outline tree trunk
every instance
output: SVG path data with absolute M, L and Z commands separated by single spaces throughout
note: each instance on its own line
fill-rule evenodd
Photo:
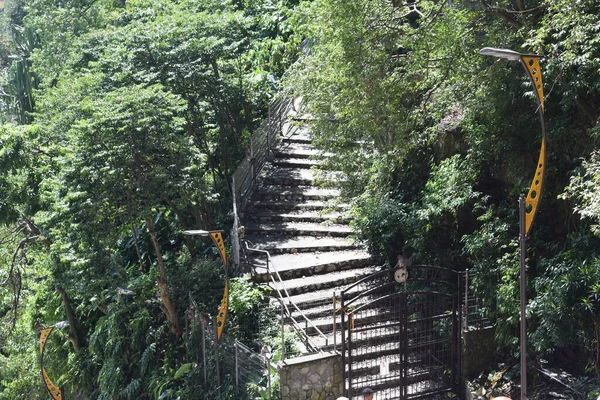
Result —
M 599 117 L 598 112 L 586 99 L 581 96 L 577 96 L 575 100 L 577 105 L 584 113 L 588 118 L 592 124 L 596 124 L 596 121 L 597 123 Z
M 139 264 L 140 264 L 140 268 L 144 273 L 148 271 L 145 264 L 142 259 L 141 250 L 139 244 L 138 236 L 137 235 L 136 228 L 132 222 L 131 226 L 134 243 Z
M 170 299 L 166 273 L 161 249 L 157 239 L 156 233 L 154 227 L 154 222 L 151 218 L 147 218 L 146 221 L 148 233 L 149 233 L 155 249 L 160 274 L 157 280 L 161 300 L 163 304 L 163 311 L 171 323 L 172 331 L 175 335 L 177 340 L 181 337 L 181 329 L 176 311 Z
M 600 377 L 600 322 L 597 318 L 593 318 L 594 329 L 595 343 L 596 347 L 595 356 L 595 367 L 597 375 Z
M 68 323 L 69 321 L 70 332 L 68 336 L 72 344 L 75 351 L 77 351 L 81 348 L 81 344 L 78 331 L 77 326 L 75 315 L 71 306 L 70 301 L 66 292 L 63 288 L 55 288 L 60 293 L 64 307 L 65 307 Z

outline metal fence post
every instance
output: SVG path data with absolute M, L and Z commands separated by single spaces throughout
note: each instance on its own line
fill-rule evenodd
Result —
M 285 347 L 284 330 L 284 326 L 285 322 L 284 317 L 284 305 L 282 301 L 281 303 L 281 317 L 280 315 L 281 323 L 281 360 L 283 361 L 285 358 Z
M 239 352 L 238 346 L 238 342 L 236 339 L 234 343 L 235 353 L 235 379 L 236 387 L 239 387 L 239 359 L 238 350 Z
M 269 107 L 267 119 L 266 134 L 266 142 L 267 156 L 271 155 L 270 154 L 271 149 L 270 144 L 270 137 L 272 129 L 272 122 L 273 114 L 272 105 Z
M 269 358 L 266 358 L 266 364 L 268 383 L 268 399 L 270 400 L 271 398 L 271 381 L 270 366 L 270 362 Z
M 463 336 L 463 332 L 461 328 L 462 324 L 462 321 L 464 317 L 463 310 L 465 315 L 467 312 L 461 308 L 459 303 L 458 314 L 458 330 L 459 328 L 458 336 L 456 339 L 458 348 L 457 349 L 457 370 L 458 375 L 455 381 L 456 387 L 458 389 L 460 389 L 462 378 L 462 347 L 463 345 L 462 340 Z M 459 274 L 458 279 L 458 297 L 460 300 L 461 286 L 461 278 Z M 465 286 L 464 291 L 467 292 L 466 284 Z M 468 274 L 468 269 L 465 273 Z
M 202 349 L 203 367 L 203 371 L 204 385 L 206 388 L 207 382 L 207 373 L 206 352 L 206 336 L 204 322 L 201 323 L 202 337 Z
M 233 209 L 234 219 L 232 233 L 232 240 L 233 254 L 234 268 L 235 272 L 239 274 L 241 270 L 239 254 L 240 250 L 239 251 L 240 244 L 238 232 L 239 227 L 238 206 L 237 202 L 238 202 L 235 175 L 232 178 Z
M 250 142 L 250 153 L 249 157 L 250 161 L 249 166 L 250 164 L 250 170 L 251 178 L 254 185 L 254 183 L 256 178 L 255 173 L 255 146 L 253 137 L 251 135 Z
M 336 292 L 334 289 L 333 294 L 333 324 L 332 328 L 333 336 L 333 346 L 334 352 L 337 351 L 336 327 L 336 322 L 337 324 L 336 317 L 337 319 L 336 306 Z
M 346 355 L 346 348 L 345 339 L 346 325 L 344 307 L 344 293 L 343 289 L 340 293 L 341 329 L 341 342 L 342 362 L 344 366 L 343 370 L 344 384 L 344 390 L 345 388 L 345 383 L 348 378 L 347 371 L 345 367 L 346 361 L 347 360 Z M 347 397 L 348 393 L 345 389 L 344 392 Z
M 347 397 L 351 398 L 353 397 L 352 376 L 352 345 L 351 347 L 352 339 L 352 319 L 354 315 L 350 314 L 348 320 L 348 337 L 347 360 L 347 376 L 348 386 Z
M 464 319 L 462 325 L 463 325 L 463 329 L 467 330 L 468 329 L 468 325 L 469 303 L 468 297 L 469 293 L 469 271 L 468 268 L 465 272 L 465 288 L 464 290 L 465 310 L 463 318 Z
M 219 396 L 221 393 L 221 379 L 220 375 L 219 354 L 219 341 L 217 338 L 217 321 L 215 316 L 214 323 L 214 336 L 215 340 L 214 344 L 215 350 L 216 370 L 217 378 L 218 390 Z

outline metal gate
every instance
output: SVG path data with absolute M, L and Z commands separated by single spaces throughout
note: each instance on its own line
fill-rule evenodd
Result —
M 377 393 L 376 399 L 440 399 L 450 392 L 458 393 L 460 378 L 460 328 L 461 308 L 459 304 L 460 280 L 457 272 L 446 268 L 420 265 L 401 269 L 385 270 L 364 278 L 341 292 L 340 298 L 342 314 L 342 354 L 345 366 L 345 389 L 347 398 L 358 398 L 363 388 L 369 387 Z

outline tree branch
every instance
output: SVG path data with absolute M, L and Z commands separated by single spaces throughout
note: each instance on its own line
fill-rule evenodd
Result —
M 56 291 L 60 293 L 64 307 L 65 307 L 68 323 L 69 321 L 70 332 L 68 336 L 72 344 L 75 351 L 78 351 L 81 347 L 80 336 L 77 327 L 77 321 L 73 310 L 70 303 L 70 300 L 66 292 L 63 288 L 57 287 Z
M 157 280 L 161 300 L 163 304 L 163 311 L 170 322 L 172 330 L 175 335 L 177 340 L 181 337 L 181 329 L 175 308 L 172 303 L 169 294 L 166 272 L 163 255 L 156 235 L 153 218 L 146 218 L 147 230 L 150 236 L 155 249 L 160 274 Z
M 135 226 L 134 227 L 133 221 L 131 224 L 132 234 L 136 251 L 137 257 L 138 257 L 138 261 L 143 272 L 147 272 L 144 263 L 142 259 L 141 251 L 139 246 L 139 242 Z
M 523 24 L 519 22 L 505 9 L 496 6 L 492 6 L 488 4 L 485 0 L 481 0 L 481 4 L 483 5 L 485 13 L 490 14 L 497 15 L 504 19 L 507 23 L 516 28 L 520 30 L 523 26 Z

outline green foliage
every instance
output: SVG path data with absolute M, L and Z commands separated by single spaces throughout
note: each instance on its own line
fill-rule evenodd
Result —
M 419 17 L 399 2 L 319 0 L 303 3 L 296 13 L 300 31 L 306 36 L 303 56 L 292 68 L 286 81 L 288 91 L 303 96 L 308 114 L 312 116 L 317 145 L 330 154 L 328 167 L 343 171 L 348 180 L 342 183 L 344 201 L 351 201 L 358 236 L 393 265 L 398 254 L 405 254 L 412 263 L 434 263 L 460 270 L 469 268 L 474 279 L 474 291 L 481 297 L 489 313 L 497 319 L 497 337 L 514 353 L 517 348 L 519 299 L 518 196 L 529 188 L 539 152 L 539 121 L 530 80 L 518 63 L 500 63 L 477 54 L 480 48 L 488 46 L 541 54 L 545 86 L 545 115 L 548 131 L 549 149 L 543 198 L 528 245 L 528 297 L 530 301 L 532 352 L 540 355 L 567 354 L 574 359 L 595 360 L 597 351 L 593 324 L 569 323 L 574 319 L 595 318 L 596 258 L 591 242 L 589 227 L 596 231 L 598 218 L 597 139 L 600 98 L 598 87 L 598 3 L 561 1 L 451 2 L 418 1 Z
M 55 334 L 43 361 L 54 381 L 64 386 L 68 397 L 115 398 L 131 399 L 186 396 L 203 391 L 195 357 L 190 350 L 192 337 L 172 335 L 169 327 L 177 320 L 197 334 L 199 329 L 187 317 L 191 312 L 215 314 L 223 292 L 224 273 L 208 244 L 181 240 L 181 230 L 196 227 L 208 229 L 230 225 L 230 178 L 243 154 L 250 133 L 258 124 L 282 74 L 295 57 L 297 40 L 288 21 L 290 4 L 286 2 L 255 1 L 244 3 L 212 1 L 156 3 L 152 2 L 16 0 L 7 4 L 2 34 L 3 101 L 2 120 L 21 123 L 0 127 L 0 292 L 0 398 L 43 397 L 37 365 L 35 325 L 74 319 L 69 331 Z M 253 328 L 235 325 L 253 322 L 263 295 L 260 291 L 242 292 L 249 283 L 234 283 L 234 311 L 228 329 L 250 337 Z M 167 288 L 155 288 L 165 279 Z M 243 396 L 232 389 L 231 396 Z
M 497 319 L 497 335 L 511 351 L 516 350 L 518 319 L 518 195 L 528 189 L 539 151 L 538 115 L 529 80 L 517 63 L 500 63 L 477 55 L 483 45 L 543 54 L 549 148 L 546 187 L 528 246 L 528 287 L 531 352 L 550 357 L 567 353 L 590 370 L 598 353 L 598 258 L 596 250 L 599 217 L 597 144 L 600 95 L 597 1 L 539 0 L 493 2 L 420 0 L 417 14 L 406 4 L 381 0 L 241 1 L 164 2 L 104 0 L 8 0 L 3 18 L 1 53 L 2 121 L 11 121 L 0 130 L 0 398 L 41 397 L 33 326 L 65 320 L 69 304 L 77 325 L 53 335 L 45 360 L 49 372 L 73 397 L 114 398 L 188 398 L 199 391 L 212 398 L 218 394 L 205 387 L 193 352 L 200 330 L 195 316 L 215 313 L 223 292 L 224 272 L 208 244 L 181 240 L 181 229 L 226 227 L 229 223 L 230 178 L 256 125 L 285 74 L 285 93 L 303 97 L 317 145 L 330 154 L 328 166 L 344 172 L 343 199 L 351 203 L 358 235 L 391 264 L 402 253 L 415 263 L 432 263 L 473 271 L 476 292 Z M 266 340 L 281 355 L 279 339 L 255 336 L 266 294 L 243 277 L 231 280 L 230 316 L 226 330 L 259 347 Z M 156 284 L 163 271 L 177 319 L 188 321 L 189 334 L 178 339 L 170 333 L 162 296 L 157 298 Z M 221 398 L 247 397 L 224 385 Z M 76 352 L 66 333 L 79 333 L 79 348 Z M 147 234 L 152 224 L 156 234 L 156 243 Z M 123 295 L 119 288 L 133 291 L 136 295 Z
M 600 234 L 600 226 L 596 223 L 600 217 L 600 193 L 598 190 L 598 185 L 600 182 L 600 154 L 597 152 L 593 152 L 589 160 L 584 160 L 582 165 L 583 169 L 582 174 L 572 176 L 570 183 L 565 193 L 561 196 L 563 199 L 574 198 L 576 202 L 574 210 L 584 218 L 593 221 L 591 228 L 596 235 Z
M 233 279 L 230 282 L 229 309 L 230 332 L 237 338 L 245 343 L 259 345 L 257 334 L 259 333 L 261 320 L 264 309 L 267 305 L 268 301 L 269 290 L 263 286 L 259 286 L 251 282 L 249 274 L 242 277 Z M 264 324 L 269 322 L 262 321 Z

